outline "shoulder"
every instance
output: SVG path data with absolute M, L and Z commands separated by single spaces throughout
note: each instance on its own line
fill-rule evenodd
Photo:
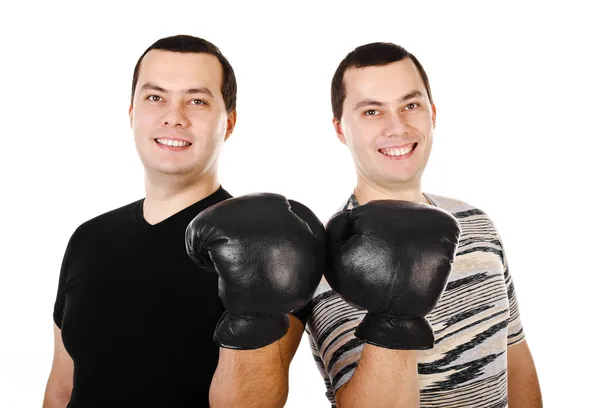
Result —
M 491 218 L 483 209 L 468 202 L 450 197 L 426 193 L 424 194 L 438 207 L 447 211 L 457 218 L 461 219 L 462 218 L 477 216 L 489 219 L 491 222 Z
M 135 222 L 137 215 L 138 206 L 142 204 L 142 199 L 140 199 L 135 201 L 114 209 L 105 212 L 81 223 L 74 231 L 71 237 L 71 241 L 79 241 L 88 237 L 97 236 L 105 231 L 114 229 L 115 224 L 121 224 L 129 222 Z
M 485 214 L 481 209 L 474 205 L 470 203 L 456 198 L 433 194 L 429 193 L 425 193 L 426 197 L 430 199 L 436 206 L 445 210 L 449 212 L 454 215 L 460 215 L 470 213 L 478 213 Z
M 455 198 L 427 193 L 424 193 L 437 207 L 447 211 L 455 217 L 463 227 L 468 226 L 486 230 L 487 232 L 497 236 L 497 230 L 491 217 L 481 208 L 468 202 Z

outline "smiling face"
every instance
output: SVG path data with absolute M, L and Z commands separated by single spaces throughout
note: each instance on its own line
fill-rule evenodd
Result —
M 147 173 L 171 175 L 200 176 L 215 167 L 223 144 L 234 129 L 236 115 L 234 110 L 228 115 L 221 91 L 222 69 L 219 61 L 215 56 L 205 53 L 182 53 L 158 50 L 152 50 L 143 58 L 130 112 L 130 117 L 136 148 Z
M 344 83 L 346 95 L 343 105 L 341 120 L 334 119 L 334 125 L 340 141 L 347 145 L 353 157 L 358 175 L 369 184 L 389 188 L 418 185 L 430 155 L 435 124 L 435 106 L 429 101 L 426 87 L 417 68 L 409 57 L 399 61 L 380 66 L 371 66 L 360 68 L 349 68 L 344 75 Z

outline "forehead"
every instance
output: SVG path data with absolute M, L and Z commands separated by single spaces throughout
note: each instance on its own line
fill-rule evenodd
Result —
M 188 88 L 192 86 L 206 86 L 216 94 L 220 93 L 220 88 L 222 77 L 222 70 L 220 62 L 214 55 L 205 53 L 183 53 L 158 50 L 152 50 L 144 56 L 140 66 L 138 81 L 138 87 L 146 82 L 151 82 L 156 85 L 170 89 L 181 89 Z
M 346 71 L 344 75 L 344 82 L 347 100 L 354 100 L 366 98 L 374 99 L 383 101 L 388 100 L 394 100 L 409 92 L 417 90 L 426 95 L 426 87 L 416 66 L 410 58 L 403 59 L 386 65 L 378 66 L 372 66 L 360 68 L 351 68 Z

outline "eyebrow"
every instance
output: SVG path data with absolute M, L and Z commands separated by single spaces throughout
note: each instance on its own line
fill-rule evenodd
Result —
M 199 87 L 197 88 L 191 88 L 183 90 L 182 93 L 189 94 L 199 94 L 197 93 L 206 94 L 209 96 L 214 98 L 214 95 L 211 90 L 206 87 Z M 149 82 L 143 85 L 140 89 L 143 90 L 154 90 L 160 92 L 167 93 L 169 92 L 165 89 Z
M 356 110 L 365 106 L 382 106 L 385 104 L 376 100 L 367 99 L 359 102 L 354 106 L 353 110 Z M 397 100 L 398 104 L 417 97 L 422 97 L 424 96 L 422 92 L 417 90 L 415 90 L 406 94 Z

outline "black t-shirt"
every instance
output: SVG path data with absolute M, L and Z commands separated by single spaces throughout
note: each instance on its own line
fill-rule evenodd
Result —
M 70 408 L 111 407 L 208 407 L 208 391 L 218 360 L 218 348 L 213 342 L 213 332 L 224 310 L 218 297 L 217 274 L 199 270 L 187 255 L 184 240 L 186 226 L 201 210 L 232 196 L 221 187 L 211 195 L 155 225 L 151 225 L 144 219 L 140 200 L 87 221 L 77 228 L 69 241 L 63 261 L 54 313 L 54 321 L 62 331 L 63 342 L 74 363 L 74 384 Z

